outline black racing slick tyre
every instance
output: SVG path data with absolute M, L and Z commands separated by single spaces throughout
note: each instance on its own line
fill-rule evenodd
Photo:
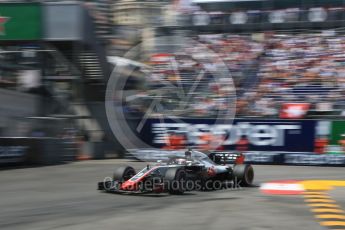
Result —
M 135 175 L 136 173 L 133 167 L 129 166 L 122 166 L 120 167 L 115 169 L 114 173 L 113 174 L 113 180 L 116 181 L 125 181 L 129 179 Z
M 254 170 L 252 166 L 250 165 L 242 164 L 240 165 L 235 165 L 233 170 L 234 178 L 235 182 L 238 183 L 239 181 L 239 185 L 245 187 L 251 186 L 253 184 L 254 176 Z
M 169 168 L 166 173 L 165 176 L 164 180 L 165 182 L 165 187 L 170 194 L 178 195 L 182 195 L 185 191 L 186 190 L 185 186 L 186 178 L 186 171 L 182 168 Z

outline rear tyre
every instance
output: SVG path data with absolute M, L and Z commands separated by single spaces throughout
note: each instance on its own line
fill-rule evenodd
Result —
M 165 179 L 165 187 L 170 194 L 179 195 L 183 194 L 185 192 L 186 172 L 183 168 L 169 168 L 166 173 L 165 176 L 164 181 Z
M 136 173 L 133 167 L 129 166 L 122 166 L 116 169 L 115 170 L 113 174 L 113 180 L 116 181 L 120 181 L 122 182 L 127 180 L 134 176 Z
M 237 182 L 235 183 L 239 182 L 239 185 L 245 187 L 251 186 L 253 184 L 254 176 L 254 170 L 252 166 L 250 165 L 243 164 L 239 165 L 235 165 L 233 170 L 234 176 L 234 180 Z

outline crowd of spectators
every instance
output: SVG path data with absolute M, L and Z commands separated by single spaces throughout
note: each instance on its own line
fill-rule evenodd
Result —
M 257 71 L 258 84 L 240 98 L 241 105 L 239 113 L 244 114 L 264 116 L 277 116 L 282 103 L 295 102 L 305 102 L 311 104 L 311 110 L 322 112 L 340 112 L 344 107 L 344 97 L 345 87 L 344 83 L 345 59 L 343 52 L 345 48 L 345 36 L 332 33 L 314 34 L 309 33 L 305 34 L 272 34 L 265 37 L 264 42 L 264 51 L 259 60 L 259 67 Z
M 200 35 L 195 38 L 199 44 L 176 53 L 170 53 L 175 63 L 170 61 L 153 63 L 153 72 L 147 79 L 146 96 L 153 98 L 152 89 L 162 88 L 169 91 L 169 85 L 175 87 L 181 82 L 185 90 L 194 87 L 193 82 L 200 81 L 184 107 L 177 106 L 183 99 L 175 89 L 176 96 L 160 91 L 159 92 L 170 104 L 161 110 L 169 109 L 169 113 L 175 112 L 177 116 L 215 116 L 220 110 L 224 113 L 227 108 L 233 109 L 232 103 L 235 93 L 231 84 L 217 84 L 217 82 L 226 82 L 226 78 L 232 78 L 236 87 L 236 114 L 240 116 L 261 116 L 278 117 L 282 104 L 295 102 L 309 103 L 311 111 L 327 112 L 334 115 L 340 115 L 344 109 L 345 83 L 345 35 L 337 34 L 333 31 L 291 34 L 285 33 L 266 33 L 247 35 L 219 34 L 215 35 Z M 222 71 L 220 61 L 227 66 L 227 77 L 222 76 L 219 80 L 212 77 L 214 71 Z M 199 77 L 201 72 L 204 77 Z
M 226 114 L 231 107 L 234 107 L 236 98 L 235 89 L 231 78 L 229 78 L 229 70 L 219 59 L 217 53 L 206 52 L 207 47 L 200 43 L 194 43 L 193 46 L 181 48 L 176 52 L 163 53 L 158 54 L 151 58 L 150 63 L 151 68 L 144 83 L 140 84 L 141 88 L 136 95 L 127 97 L 128 106 L 130 109 L 142 112 L 149 112 L 150 116 L 156 116 L 165 115 L 175 117 L 212 117 Z M 151 111 L 146 111 L 148 107 Z

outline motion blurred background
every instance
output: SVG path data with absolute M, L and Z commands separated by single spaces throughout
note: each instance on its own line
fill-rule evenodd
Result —
M 67 1 L 0 1 L 0 162 L 1 166 L 54 164 L 79 160 L 130 157 L 128 150 L 117 137 L 128 133 L 114 133 L 108 121 L 105 108 L 107 83 L 115 67 L 130 68 L 130 72 L 115 73 L 115 78 L 124 78 L 124 87 L 121 91 L 126 99 L 113 98 L 115 106 L 119 106 L 127 119 L 116 122 L 128 123 L 136 137 L 142 139 L 147 145 L 168 150 L 177 150 L 191 147 L 204 150 L 239 151 L 247 154 L 247 161 L 254 163 L 333 165 L 345 165 L 345 0 L 233 0 L 211 1 L 204 0 L 146 1 L 123 0 Z M 201 83 L 191 95 L 191 100 L 179 108 L 180 96 L 173 93 L 176 85 L 181 84 L 183 89 L 191 89 L 195 80 Z M 229 76 L 222 76 L 221 81 L 227 82 L 227 78 L 232 79 L 235 89 L 216 82 L 211 73 L 220 69 L 219 62 L 225 63 Z M 218 113 L 225 115 L 230 108 L 236 115 L 234 121 L 224 116 L 222 125 L 214 125 Z M 182 49 L 174 49 L 173 44 L 183 43 L 180 37 L 194 40 L 199 45 L 187 47 L 189 43 L 184 43 Z M 147 112 L 156 96 L 160 94 L 161 106 Z M 162 48 L 162 41 L 156 38 L 167 37 L 166 43 L 171 45 L 169 49 Z M 225 141 L 214 150 L 212 143 L 217 140 Z M 213 54 L 205 53 L 201 47 L 206 47 Z

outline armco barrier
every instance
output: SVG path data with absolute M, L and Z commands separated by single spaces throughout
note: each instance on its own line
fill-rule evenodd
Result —
M 19 165 L 44 165 L 57 164 L 62 162 L 63 154 L 63 145 L 61 139 L 49 138 L 24 138 L 0 138 L 0 166 Z
M 245 156 L 245 163 L 255 164 L 280 165 L 297 165 L 320 166 L 345 166 L 345 155 L 322 154 L 322 155 L 317 154 L 313 153 L 302 153 L 280 152 L 247 152 L 243 153 Z M 141 160 L 145 161 L 149 161 L 168 160 L 169 157 L 176 156 L 184 157 L 184 150 L 177 150 L 171 151 L 167 150 L 147 149 L 138 149 L 134 150 L 131 150 L 127 155 L 128 158 Z M 232 158 L 228 158 L 230 159 L 225 159 L 224 163 L 232 164 L 234 162 Z M 222 151 L 218 153 L 222 156 L 227 153 L 233 153 L 235 152 L 228 152 Z M 211 154 L 219 154 L 215 152 Z
M 293 165 L 313 165 L 332 166 L 345 166 L 345 155 L 321 154 L 323 155 L 313 154 L 285 154 L 284 157 L 284 164 Z
M 345 166 L 345 155 L 322 154 L 308 153 L 300 153 L 278 152 L 247 152 L 243 154 L 246 156 L 246 162 L 253 164 L 269 164 L 292 165 L 304 165 L 313 166 L 311 165 L 320 166 Z

